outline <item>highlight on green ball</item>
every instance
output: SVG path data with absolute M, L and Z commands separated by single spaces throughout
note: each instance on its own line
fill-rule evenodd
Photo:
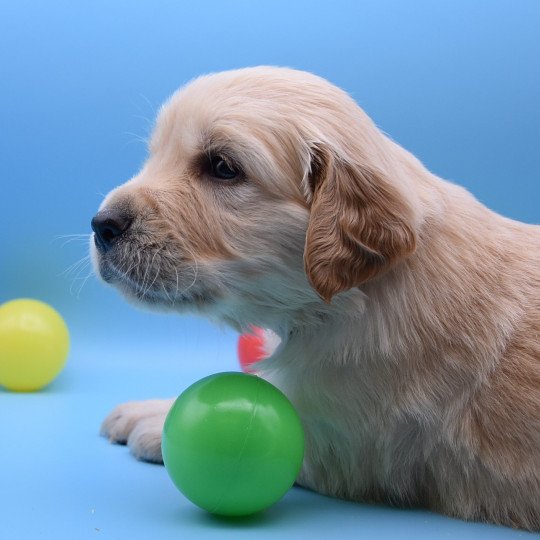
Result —
M 257 376 L 234 372 L 214 374 L 200 380 L 185 390 L 178 398 L 167 416 L 163 432 L 162 449 L 165 466 L 174 484 L 193 503 L 211 513 L 226 516 L 245 516 L 264 510 L 279 500 L 292 486 L 300 471 L 304 452 L 304 433 L 299 416 L 285 395 L 271 384 Z
M 25 392 L 36 391 L 46 386 L 54 380 L 64 367 L 68 356 L 70 339 L 67 325 L 59 313 L 48 304 L 34 299 L 16 299 L 0 305 L 0 385 L 12 391 Z

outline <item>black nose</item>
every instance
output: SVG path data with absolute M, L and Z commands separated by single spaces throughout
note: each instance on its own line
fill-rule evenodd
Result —
M 122 236 L 129 228 L 133 220 L 128 214 L 118 209 L 107 209 L 99 212 L 91 221 L 91 226 L 95 234 L 95 243 L 98 248 L 104 251 L 109 250 L 118 238 Z

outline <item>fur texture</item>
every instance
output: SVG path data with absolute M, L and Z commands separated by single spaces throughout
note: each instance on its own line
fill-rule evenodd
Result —
M 282 340 L 272 356 L 261 364 L 261 374 L 283 390 L 297 407 L 307 432 L 306 456 L 299 483 L 325 494 L 361 501 L 382 501 L 402 506 L 422 506 L 467 520 L 481 520 L 540 531 L 540 227 L 509 220 L 487 209 L 466 190 L 432 175 L 418 160 L 379 131 L 348 95 L 315 75 L 287 69 L 260 67 L 203 76 L 177 92 L 161 110 L 150 146 L 150 157 L 140 173 L 108 196 L 101 208 L 131 215 L 134 222 L 106 253 L 91 247 L 99 274 L 137 304 L 178 312 L 194 311 L 243 331 L 253 324 L 273 330 Z M 170 402 L 125 405 L 106 420 L 102 431 L 113 440 L 130 443 L 137 456 L 160 462 L 159 433 Z M 238 175 L 229 181 L 217 178 L 207 166 L 215 157 L 224 160 Z

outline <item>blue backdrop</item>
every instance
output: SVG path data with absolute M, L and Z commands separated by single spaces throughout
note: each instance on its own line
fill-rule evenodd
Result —
M 404 511 L 327 499 L 295 488 L 267 514 L 242 524 L 221 522 L 199 513 L 175 491 L 162 468 L 139 464 L 97 436 L 99 424 L 111 407 L 120 401 L 178 394 L 188 384 L 210 372 L 237 368 L 234 332 L 218 330 L 203 320 L 153 314 L 134 309 L 92 275 L 86 257 L 90 222 L 104 194 L 136 172 L 146 157 L 145 142 L 158 106 L 178 87 L 201 73 L 261 64 L 274 64 L 313 71 L 347 90 L 385 132 L 422 159 L 433 172 L 467 186 L 481 201 L 502 214 L 528 222 L 540 222 L 540 2 L 536 0 L 352 0 L 348 1 L 238 0 L 223 1 L 139 0 L 0 0 L 0 302 L 17 297 L 36 297 L 55 305 L 65 317 L 73 335 L 71 359 L 60 378 L 40 394 L 21 395 L 0 391 L 0 529 L 6 538 L 130 538 L 277 538 L 331 538 L 338 528 L 342 537 L 433 539 L 443 536 L 492 540 L 523 537 L 510 529 L 468 524 L 424 512 Z
M 87 253 L 83 238 L 68 243 L 58 235 L 89 234 L 89 223 L 104 193 L 133 175 L 146 158 L 145 142 L 158 106 L 178 87 L 201 73 L 260 64 L 275 64 L 310 70 L 347 89 L 383 130 L 422 159 L 433 172 L 467 186 L 483 202 L 507 216 L 534 223 L 540 219 L 540 37 L 540 3 L 536 0 L 504 1 L 488 0 L 416 1 L 387 0 L 320 2 L 258 1 L 60 1 L 36 2 L 20 0 L 0 3 L 0 301 L 19 296 L 40 297 L 61 309 L 80 338 L 122 339 L 133 327 L 149 329 L 131 339 L 144 340 L 159 333 L 168 341 L 216 331 L 202 321 L 144 314 L 123 303 L 116 293 L 97 282 L 85 265 L 61 274 Z

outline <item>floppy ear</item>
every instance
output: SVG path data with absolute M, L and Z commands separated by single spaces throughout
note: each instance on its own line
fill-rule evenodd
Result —
M 311 199 L 311 212 L 307 232 L 304 254 L 304 267 L 311 285 L 326 302 L 330 302 L 333 295 L 361 284 L 415 251 L 416 235 L 413 229 L 412 209 L 384 174 L 368 166 L 346 163 L 325 148 L 317 146 L 312 153 L 311 171 L 305 187 Z

